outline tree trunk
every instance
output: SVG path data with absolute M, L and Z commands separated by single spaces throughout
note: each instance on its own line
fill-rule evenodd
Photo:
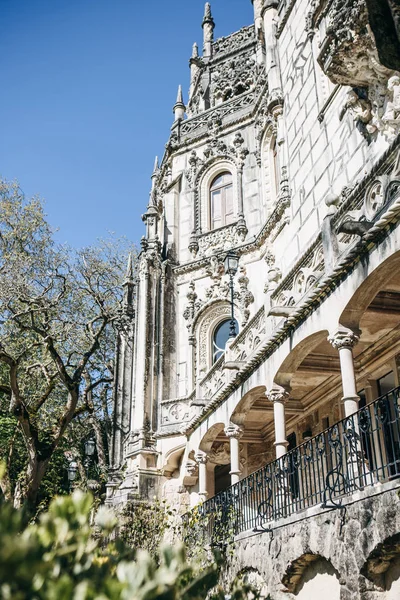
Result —
M 17 508 L 25 507 L 29 516 L 35 512 L 38 491 L 44 475 L 47 469 L 50 458 L 40 461 L 35 456 L 29 458 L 25 478 L 17 482 L 14 494 L 14 507 Z

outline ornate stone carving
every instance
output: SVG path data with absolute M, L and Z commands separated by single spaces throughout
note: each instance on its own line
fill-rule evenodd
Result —
M 266 395 L 267 399 L 272 402 L 277 402 L 284 403 L 288 400 L 290 395 L 288 391 L 283 388 L 279 386 L 276 386 L 267 391 L 265 395 Z
M 214 443 L 209 453 L 209 461 L 214 464 L 225 465 L 230 463 L 230 446 L 229 442 L 222 442 L 220 443 Z
M 367 191 L 365 195 L 364 204 L 364 211 L 366 217 L 370 222 L 381 209 L 385 203 L 386 199 L 386 192 L 389 182 L 389 177 L 384 175 L 385 176 L 378 177 L 370 186 Z
M 163 405 L 162 406 L 162 425 L 172 425 L 184 422 L 188 420 L 190 416 L 190 412 L 189 407 L 185 402 L 180 401 L 176 401 L 171 403 L 169 402 Z
M 208 460 L 208 456 L 205 452 L 199 451 L 195 454 L 195 459 L 198 464 L 206 464 Z
M 390 77 L 393 73 L 380 63 L 374 38 L 368 25 L 368 14 L 365 0 L 333 0 L 329 7 L 327 15 L 327 35 L 321 46 L 321 50 L 318 60 L 322 68 L 332 82 L 357 87 L 365 87 L 377 81 Z
M 242 319 L 242 325 L 246 324 L 248 320 L 251 312 L 247 309 L 249 305 L 254 302 L 254 296 L 248 288 L 249 280 L 247 276 L 245 267 L 240 267 L 240 275 L 238 279 L 239 287 L 239 291 L 237 295 L 241 307 Z
M 340 350 L 343 348 L 353 348 L 359 341 L 360 336 L 359 333 L 356 333 L 349 329 L 344 328 L 340 328 L 328 337 L 328 340 L 332 345 L 335 349 Z
M 235 361 L 244 362 L 255 350 L 259 345 L 264 337 L 265 333 L 265 316 L 264 307 L 262 307 L 242 331 L 238 335 L 230 347 L 230 354 L 234 359 Z
M 201 392 L 201 397 L 207 400 L 211 399 L 226 383 L 226 374 L 223 368 L 223 357 L 221 357 L 213 366 L 201 382 L 200 386 Z
M 391 142 L 400 130 L 400 80 L 397 73 L 382 63 L 384 45 L 378 50 L 377 44 L 382 44 L 383 38 L 382 31 L 376 36 L 371 25 L 371 15 L 369 15 L 366 0 L 333 0 L 327 8 L 327 34 L 321 45 L 321 50 L 318 60 L 324 72 L 333 83 L 348 85 L 354 88 L 348 95 L 341 117 L 348 111 L 353 117 L 357 127 L 369 144 L 380 131 Z M 315 24 L 318 19 L 316 15 L 325 13 L 320 7 L 312 11 L 311 20 Z M 386 27 L 390 24 L 381 22 L 379 26 Z
M 188 330 L 191 330 L 195 317 L 198 313 L 202 306 L 203 306 L 204 302 L 197 299 L 197 294 L 195 291 L 195 283 L 192 281 L 189 285 L 189 290 L 187 294 L 188 303 L 185 308 L 183 314 L 184 319 L 187 321 L 187 325 Z
M 220 38 L 213 43 L 213 56 L 218 58 L 218 55 L 232 53 L 239 50 L 242 50 L 245 45 L 250 44 L 255 44 L 256 41 L 255 36 L 255 30 L 253 25 L 241 29 L 237 32 L 229 36 Z
M 277 286 L 282 277 L 281 271 L 275 264 L 275 256 L 269 249 L 264 257 L 266 263 L 268 268 L 267 275 L 267 281 L 264 287 L 264 293 L 272 292 Z
M 233 423 L 229 423 L 229 425 L 224 429 L 225 435 L 229 438 L 234 437 L 232 438 L 240 439 L 243 435 L 244 432 L 242 427 L 239 426 Z
M 199 236 L 198 239 L 198 251 L 200 256 L 208 256 L 218 250 L 227 250 L 237 245 L 241 240 L 238 234 L 237 225 L 233 224 L 218 229 Z
M 230 305 L 227 301 L 223 303 L 218 303 L 210 308 L 201 322 L 199 326 L 198 339 L 198 364 L 199 372 L 205 374 L 209 363 L 210 341 L 210 328 L 213 323 L 221 319 L 230 317 Z
M 257 74 L 256 63 L 251 52 L 242 53 L 223 62 L 218 64 L 212 71 L 212 93 L 215 104 L 228 100 L 248 90 L 254 85 L 257 78 Z

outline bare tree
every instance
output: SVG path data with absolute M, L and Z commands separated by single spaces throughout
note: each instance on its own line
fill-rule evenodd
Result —
M 45 218 L 41 202 L 36 199 L 26 201 L 17 184 L 0 183 L 0 365 L 0 393 L 7 398 L 7 409 L 15 418 L 22 435 L 28 458 L 25 472 L 12 490 L 9 476 L 2 479 L 3 494 L 13 499 L 15 507 L 24 504 L 32 508 L 35 504 L 38 490 L 51 458 L 72 421 L 78 417 L 89 416 L 98 444 L 99 459 L 105 467 L 106 454 L 101 438 L 98 414 L 109 420 L 107 395 L 112 379 L 112 358 L 114 346 L 113 324 L 120 312 L 122 279 L 127 256 L 127 244 L 101 242 L 98 246 L 77 251 L 56 244 Z

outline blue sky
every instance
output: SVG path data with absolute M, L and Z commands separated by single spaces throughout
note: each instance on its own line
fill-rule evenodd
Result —
M 38 195 L 43 198 L 50 223 L 59 228 L 58 239 L 75 246 L 91 244 L 111 231 L 137 241 L 144 232 L 140 217 L 147 204 L 154 155 L 162 155 L 173 119 L 172 110 L 179 82 L 183 85 L 186 101 L 189 82 L 188 60 L 194 40 L 202 47 L 201 23 L 204 7 L 202 0 L 0 0 L 0 61 L 1 83 L 0 106 L 0 175 L 7 179 L 17 179 L 27 195 Z M 226 35 L 252 22 L 253 10 L 251 0 L 213 0 L 212 6 L 217 38 Z

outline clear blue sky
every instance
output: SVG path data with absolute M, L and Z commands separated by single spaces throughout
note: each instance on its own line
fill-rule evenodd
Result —
M 140 217 L 147 204 L 151 173 L 155 154 L 162 155 L 173 118 L 172 111 L 178 84 L 183 84 L 186 101 L 189 82 L 188 60 L 194 40 L 202 47 L 203 0 L 16 0 L 0 0 L 0 60 L 1 82 L 0 105 L 0 175 L 7 179 L 17 179 L 27 195 L 37 194 L 43 198 L 50 223 L 59 229 L 58 240 L 77 246 L 91 244 L 111 231 L 137 241 L 144 232 Z M 226 35 L 253 21 L 251 0 L 213 0 L 212 5 L 217 37 Z

